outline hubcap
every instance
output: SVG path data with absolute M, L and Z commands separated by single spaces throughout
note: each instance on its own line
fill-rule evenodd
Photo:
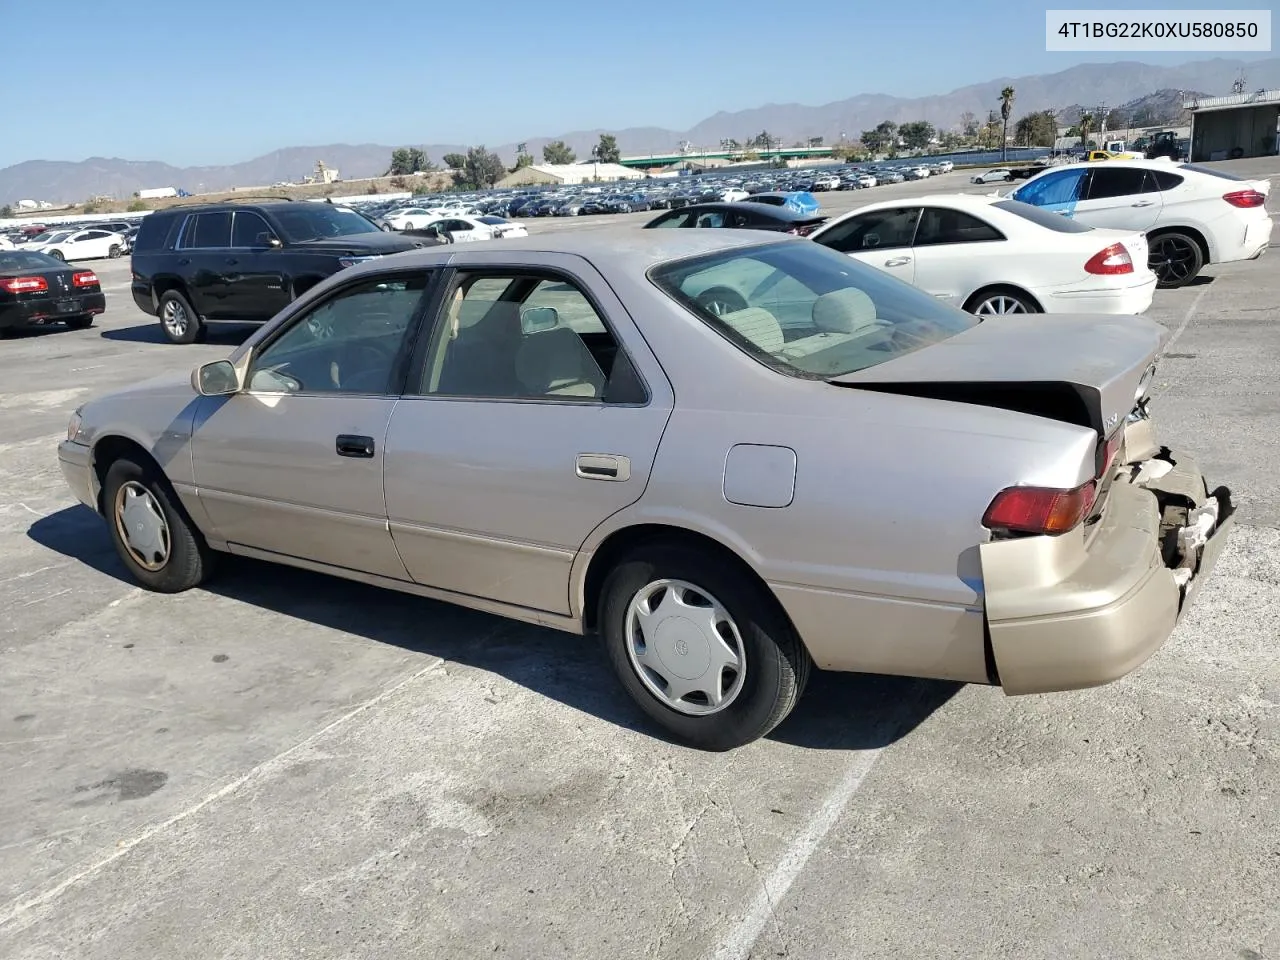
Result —
M 1023 314 L 1028 312 L 1025 306 L 1021 301 L 1014 297 L 1003 295 L 997 295 L 988 298 L 981 302 L 975 311 L 976 315 L 990 315 Z
M 161 570 L 169 558 L 171 540 L 169 528 L 162 509 L 152 493 L 137 481 L 128 481 L 119 488 L 115 500 L 115 522 L 119 536 L 137 563 L 145 569 L 153 572 Z
M 175 299 L 167 301 L 163 310 L 162 320 L 167 330 L 175 337 L 181 337 L 185 335 L 188 328 L 189 319 L 185 307 Z
M 1194 253 L 1188 241 L 1173 237 L 1164 237 L 1156 240 L 1150 252 L 1149 265 L 1162 281 L 1175 282 L 1187 278 L 1190 274 Z
M 646 688 L 665 705 L 685 715 L 702 716 L 717 713 L 732 704 L 741 691 L 746 671 L 744 648 L 738 628 L 722 604 L 702 588 L 685 581 L 665 579 L 651 582 L 636 593 L 626 611 L 625 638 L 629 662 Z

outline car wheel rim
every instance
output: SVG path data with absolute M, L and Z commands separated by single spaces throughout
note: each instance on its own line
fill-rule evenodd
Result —
M 169 527 L 159 503 L 150 491 L 137 481 L 128 481 L 117 490 L 115 501 L 115 521 L 118 534 L 134 560 L 147 571 L 156 572 L 163 569 L 169 558 L 171 540 Z
M 174 300 L 169 300 L 165 305 L 162 318 L 165 328 L 173 337 L 180 338 L 186 334 L 189 322 L 186 309 L 183 305 Z
M 1194 259 L 1194 252 L 1189 241 L 1176 237 L 1164 237 L 1156 240 L 1152 248 L 1149 263 L 1151 268 L 1161 280 L 1167 282 L 1183 280 L 1190 276 Z
M 1005 295 L 996 295 L 983 300 L 974 312 L 978 315 L 991 315 L 1024 314 L 1028 312 L 1024 304 L 1017 298 Z
M 704 589 L 686 581 L 666 579 L 651 582 L 636 592 L 625 614 L 625 641 L 629 663 L 647 690 L 665 706 L 689 716 L 706 716 L 726 710 L 740 695 L 746 674 L 745 650 L 740 631 L 724 606 Z

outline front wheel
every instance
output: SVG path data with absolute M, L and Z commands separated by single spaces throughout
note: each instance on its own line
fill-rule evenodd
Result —
M 787 619 L 757 584 L 710 553 L 670 544 L 647 548 L 624 559 L 610 574 L 603 588 L 599 621 L 607 655 L 620 682 L 644 713 L 680 741 L 703 750 L 723 751 L 747 744 L 767 734 L 790 714 L 807 681 L 812 662 Z
M 176 344 L 190 344 L 202 339 L 205 331 L 204 324 L 187 299 L 176 290 L 168 290 L 160 298 L 158 313 L 163 332 L 170 342 Z
M 163 593 L 177 593 L 195 587 L 205 580 L 212 568 L 214 555 L 181 506 L 167 481 L 154 466 L 122 458 L 112 463 L 107 471 L 103 489 L 104 506 L 113 543 L 119 556 L 134 579 L 146 589 Z
M 1182 232 L 1169 232 L 1153 237 L 1149 242 L 1149 267 L 1157 276 L 1159 288 L 1168 289 L 1185 286 L 1198 275 L 1204 264 L 1203 252 L 1194 238 Z

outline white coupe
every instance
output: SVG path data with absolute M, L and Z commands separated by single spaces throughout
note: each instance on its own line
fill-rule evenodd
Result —
M 1008 198 L 956 194 L 921 197 L 870 204 L 821 226 L 810 238 L 914 285 L 936 298 L 979 315 L 1017 313 L 1140 314 L 1150 307 L 1157 280 L 1148 266 L 1148 245 L 1142 232 L 1096 229 Z
M 24 249 L 45 254 L 60 260 L 69 261 L 108 258 L 117 258 L 128 250 L 128 244 L 121 235 L 104 230 L 91 228 L 82 230 L 49 232 L 24 245 Z
M 1243 179 L 1218 169 L 1170 162 L 1166 160 L 1080 163 L 1056 167 L 1032 178 L 1009 194 L 1012 198 L 1092 226 L 1143 231 L 1149 240 L 1151 264 L 1162 287 L 1181 287 L 1191 282 L 1205 265 L 1258 258 L 1268 248 L 1274 224 L 1265 206 L 1271 189 L 1269 180 Z

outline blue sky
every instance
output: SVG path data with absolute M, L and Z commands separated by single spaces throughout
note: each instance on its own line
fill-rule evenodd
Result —
M 1082 62 L 1127 59 L 1169 64 L 1196 58 L 1191 55 L 1045 53 L 1043 3 L 1003 0 L 915 0 L 905 3 L 858 0 L 700 0 L 649 4 L 608 0 L 372 0 L 365 4 L 340 0 L 0 0 L 0 31 L 5 36 L 6 100 L 22 123 L 7 122 L 0 134 L 0 167 L 30 159 L 80 160 L 93 155 L 186 164 L 239 162 L 284 146 L 335 143 L 499 143 L 584 129 L 652 125 L 681 130 L 716 112 L 784 102 L 819 104 L 869 92 L 923 96 L 994 78 L 1051 72 Z M 1164 0 L 1148 7 L 1216 8 L 1220 2 Z M 1106 7 L 1095 2 L 1052 2 L 1053 7 Z

